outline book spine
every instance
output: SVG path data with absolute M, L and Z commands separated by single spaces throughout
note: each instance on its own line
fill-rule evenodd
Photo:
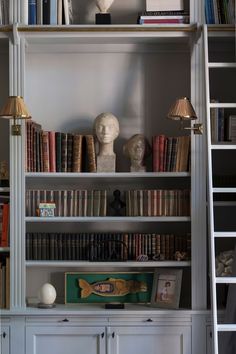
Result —
M 57 25 L 57 0 L 50 0 L 50 24 L 53 25 Z
M 72 172 L 73 162 L 73 135 L 71 133 L 67 133 L 67 172 Z
M 37 23 L 38 25 L 42 25 L 43 23 L 43 0 L 36 0 L 37 2 Z
M 43 24 L 50 24 L 50 1 L 52 0 L 43 0 Z
M 9 204 L 4 204 L 3 207 L 3 211 L 2 228 L 1 243 L 1 247 L 8 247 L 9 245 Z
M 153 168 L 153 172 L 158 172 L 159 170 L 159 136 L 153 136 L 152 141 L 152 153 L 153 159 L 152 164 Z
M 49 148 L 49 136 L 47 131 L 43 131 L 42 133 L 42 137 L 43 153 L 43 172 L 50 172 Z
M 35 25 L 37 23 L 36 18 L 36 0 L 28 0 L 28 24 L 31 25 Z
M 62 25 L 62 1 L 64 0 L 58 0 L 57 3 L 57 23 L 58 25 Z
M 50 131 L 48 132 L 49 140 L 49 156 L 50 164 L 49 162 L 50 168 L 50 172 L 56 172 L 56 148 L 55 137 L 55 133 L 54 131 Z
M 94 139 L 93 135 L 87 135 L 85 136 L 87 149 L 88 168 L 88 172 L 96 172 L 96 159 L 95 148 Z
M 56 152 L 56 172 L 62 172 L 61 165 L 61 158 L 62 160 L 61 151 L 62 145 L 61 138 L 61 134 L 60 132 L 56 132 L 55 135 Z
M 187 19 L 180 19 L 171 18 L 167 19 L 140 19 L 140 24 L 185 24 L 189 22 L 189 20 Z
M 73 138 L 73 172 L 81 172 L 82 160 L 82 136 L 83 135 L 75 134 Z
M 67 172 L 67 133 L 61 133 L 61 171 L 63 172 Z

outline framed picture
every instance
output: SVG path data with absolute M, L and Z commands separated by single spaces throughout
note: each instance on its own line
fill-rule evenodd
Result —
M 179 302 L 181 289 L 182 275 L 182 269 L 173 269 L 167 268 L 169 269 L 160 269 L 156 270 L 154 274 L 153 285 L 151 300 L 151 305 L 156 307 L 165 308 L 179 308 Z
M 69 304 L 76 303 L 150 303 L 153 280 L 153 272 L 69 272 L 65 274 L 65 303 Z

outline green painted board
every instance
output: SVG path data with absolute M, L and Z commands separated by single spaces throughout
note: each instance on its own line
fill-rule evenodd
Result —
M 150 303 L 153 281 L 153 272 L 113 272 L 115 273 L 103 272 L 98 273 L 94 272 L 92 273 L 84 272 L 69 272 L 65 274 L 65 303 L 109 303 L 113 302 L 118 303 Z M 122 279 L 126 281 L 133 280 L 140 282 L 145 282 L 148 289 L 144 292 L 129 293 L 129 294 L 122 296 L 103 296 L 92 293 L 84 298 L 81 297 L 81 293 L 82 289 L 79 285 L 79 279 L 83 279 L 91 285 L 97 282 L 108 280 L 109 278 L 118 279 Z

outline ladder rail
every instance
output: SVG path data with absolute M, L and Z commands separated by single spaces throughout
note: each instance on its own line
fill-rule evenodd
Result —
M 208 164 L 207 168 L 208 176 L 207 180 L 208 194 L 208 226 L 210 238 L 210 255 L 211 253 L 210 262 L 211 286 L 212 317 L 213 327 L 213 342 L 214 354 L 218 354 L 218 334 L 217 327 L 218 323 L 217 318 L 217 306 L 216 285 L 215 278 L 216 280 L 215 267 L 215 253 L 214 230 L 214 208 L 213 204 L 212 165 L 211 135 L 210 107 L 210 93 L 209 70 L 209 66 L 208 43 L 208 32 L 207 25 L 204 25 L 203 32 L 204 41 L 205 79 L 205 85 L 206 107 L 207 129 L 207 150 Z

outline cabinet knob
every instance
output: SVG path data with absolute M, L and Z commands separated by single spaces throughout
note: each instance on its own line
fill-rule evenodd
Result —
M 152 322 L 154 321 L 150 318 L 145 321 L 147 322 Z
M 210 331 L 210 338 L 212 338 L 212 331 Z
M 6 332 L 2 332 L 4 333 L 0 334 L 0 337 L 1 335 L 4 339 L 7 335 Z
M 104 338 L 105 334 L 103 331 L 101 334 L 101 338 Z
M 68 322 L 70 321 L 66 318 L 62 320 L 60 320 L 57 322 L 61 323 L 64 322 L 62 323 Z
M 112 338 L 116 337 L 115 336 L 115 332 L 112 332 Z

